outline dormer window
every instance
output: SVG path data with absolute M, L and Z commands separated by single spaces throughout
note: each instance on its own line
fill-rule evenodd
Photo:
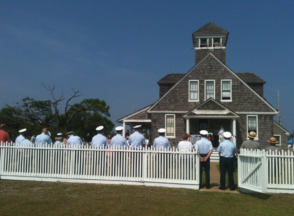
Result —
M 221 42 L 220 38 L 213 38 L 213 46 L 216 47 L 221 47 Z
M 206 38 L 201 38 L 200 41 L 200 47 L 208 47 L 208 43 Z

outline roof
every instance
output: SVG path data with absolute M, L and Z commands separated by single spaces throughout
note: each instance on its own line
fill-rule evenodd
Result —
M 236 73 L 236 75 L 240 78 L 246 83 L 247 83 L 254 84 L 252 83 L 260 84 L 264 84 L 267 82 L 255 74 L 253 73 L 245 72 L 247 73 Z
M 277 122 L 275 120 L 273 121 L 276 126 L 283 130 L 287 133 L 292 134 L 285 128 L 281 126 L 283 125 L 281 125 Z
M 199 29 L 197 31 L 193 32 L 193 36 L 210 35 L 228 35 L 229 33 L 228 31 L 211 22 L 208 23 Z
M 185 73 L 170 73 L 172 74 L 168 74 L 157 82 L 159 84 L 157 85 L 166 84 L 175 84 L 181 79 L 185 76 Z
M 121 123 L 122 122 L 124 121 L 122 120 L 132 120 L 130 119 L 137 120 L 144 120 L 149 119 L 148 116 L 147 111 L 150 107 L 152 104 L 139 110 L 133 113 L 127 115 L 117 120 L 117 122 Z

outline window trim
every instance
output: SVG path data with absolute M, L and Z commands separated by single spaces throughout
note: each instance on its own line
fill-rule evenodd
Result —
M 199 82 L 200 84 L 199 80 L 193 80 L 189 80 L 188 89 L 188 102 L 199 102 L 199 95 L 200 97 L 199 88 Z M 191 81 L 193 81 L 191 82 L 197 81 L 197 85 L 198 89 L 197 88 L 198 95 L 198 99 L 194 100 L 196 99 L 190 99 L 190 85 Z
M 205 80 L 204 83 L 204 101 L 205 101 L 209 98 L 205 98 L 207 97 L 206 92 L 206 83 L 210 81 L 212 81 L 214 84 L 214 95 L 213 99 L 215 99 L 216 94 L 215 96 L 215 80 Z
M 279 136 L 280 137 L 279 140 L 280 143 L 275 145 L 278 146 L 282 146 L 281 139 L 282 138 L 281 134 L 275 134 L 272 136 L 276 137 L 274 136 Z
M 256 117 L 256 126 L 257 124 L 256 132 L 257 138 L 254 138 L 255 141 L 258 141 L 259 139 L 259 135 L 258 137 L 259 131 L 258 116 L 259 115 L 247 115 L 246 118 L 246 129 L 247 133 L 246 132 L 247 141 L 249 139 L 247 134 L 248 134 L 249 133 L 248 128 L 248 117 Z
M 233 101 L 232 96 L 232 80 L 230 79 L 221 79 L 221 83 L 220 88 L 221 89 L 220 94 L 220 101 L 223 102 L 232 102 Z M 230 95 L 230 100 L 223 100 L 222 97 L 222 88 L 223 84 L 222 86 L 223 81 L 230 81 L 230 90 L 231 88 Z
M 168 138 L 176 138 L 176 115 L 174 114 L 165 114 L 165 128 L 167 129 L 167 124 L 166 126 L 167 121 L 166 120 L 167 120 L 167 116 L 173 116 L 174 120 L 174 136 L 169 136 L 168 137 L 167 132 L 166 130 L 165 137 Z

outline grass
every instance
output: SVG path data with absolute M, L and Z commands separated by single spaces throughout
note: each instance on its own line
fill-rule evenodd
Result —
M 32 216 L 37 215 L 137 215 L 194 215 L 198 214 L 211 215 L 293 215 L 293 195 L 232 194 L 224 193 L 204 192 L 182 189 L 175 189 L 152 187 L 136 186 L 85 184 L 61 183 L 14 181 L 0 180 L 0 215 L 20 215 L 24 216 L 28 215 Z

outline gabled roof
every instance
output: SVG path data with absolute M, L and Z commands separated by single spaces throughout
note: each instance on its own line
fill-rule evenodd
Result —
M 274 124 L 286 133 L 292 134 L 288 131 L 288 130 L 283 127 L 278 123 L 275 121 L 274 120 Z
M 198 117 L 203 116 L 208 117 L 206 116 L 224 117 L 239 118 L 239 116 L 234 112 L 228 108 L 223 105 L 224 104 L 219 103 L 215 100 L 213 98 L 209 98 L 209 99 L 194 108 L 186 113 L 184 116 L 185 117 L 197 116 Z
M 211 22 L 208 23 L 199 29 L 197 31 L 193 32 L 193 36 L 199 36 L 206 35 L 204 36 L 213 35 L 228 35 L 229 33 L 228 31 Z
M 147 111 L 150 107 L 152 104 L 139 110 L 135 112 L 125 116 L 117 120 L 118 123 L 119 121 L 119 123 L 123 121 L 124 120 L 134 119 L 139 120 L 139 119 L 144 120 L 150 119 L 147 116 Z
M 247 73 L 236 73 L 237 76 L 242 79 L 245 83 L 250 84 L 264 84 L 267 82 L 255 74 L 253 73 L 245 72 Z
M 277 114 L 278 113 L 276 109 L 268 102 L 255 91 L 245 82 L 234 72 L 227 66 L 216 57 L 210 52 L 196 65 L 189 70 L 171 89 L 164 95 L 152 105 L 151 106 L 148 110 L 147 112 L 152 112 L 152 108 L 153 108 L 164 98 L 183 80 L 196 68 L 204 61 L 209 57 L 207 56 L 211 56 L 217 61 L 224 67 L 233 75 L 238 79 L 249 89 L 262 101 L 271 109 Z
M 168 74 L 157 82 L 159 84 L 157 85 L 166 84 L 176 84 L 179 80 L 185 76 L 185 73 L 170 73 L 172 74 Z

